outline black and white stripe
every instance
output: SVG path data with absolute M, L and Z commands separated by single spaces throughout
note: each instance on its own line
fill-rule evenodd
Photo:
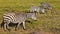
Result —
M 5 13 L 3 16 L 4 28 L 5 31 L 7 27 L 9 30 L 9 28 L 8 24 L 11 23 L 18 23 L 17 27 L 15 29 L 17 30 L 20 24 L 23 23 L 23 27 L 25 30 L 25 23 L 26 19 L 31 18 L 34 20 L 36 20 L 36 18 L 35 13 Z
M 41 10 L 41 13 L 45 13 L 45 9 L 52 9 L 52 7 L 47 3 L 41 2 L 41 4 L 40 2 L 41 6 L 34 6 L 34 5 L 30 7 L 29 11 L 30 9 L 30 12 L 40 12 Z
M 14 21 L 14 15 L 8 14 L 9 13 L 3 15 L 4 22 L 10 20 L 10 21 Z
M 43 6 L 31 6 L 30 8 L 30 12 L 40 12 L 40 10 L 43 14 L 45 11 Z

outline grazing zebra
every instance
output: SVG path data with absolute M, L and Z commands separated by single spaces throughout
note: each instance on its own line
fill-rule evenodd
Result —
M 26 13 L 5 13 L 3 16 L 4 29 L 4 30 L 9 29 L 9 25 L 8 27 L 9 23 L 18 23 L 17 27 L 15 29 L 16 31 L 21 23 L 23 24 L 23 28 L 26 29 L 25 25 L 25 21 L 29 18 L 34 19 L 32 20 L 36 20 L 36 16 L 35 13 L 31 13 L 30 12 Z
M 31 6 L 30 8 L 30 12 L 37 12 L 41 11 L 41 13 L 45 13 L 44 8 L 43 6 Z
M 45 9 L 52 9 L 52 8 L 49 4 L 42 2 L 41 1 L 41 6 L 31 6 L 29 10 L 31 11 L 29 12 L 39 12 L 42 11 L 40 12 L 44 14 L 45 13 Z
M 42 6 L 46 9 L 52 9 L 51 5 L 50 5 L 47 3 L 42 2 L 40 3 L 41 5 Z

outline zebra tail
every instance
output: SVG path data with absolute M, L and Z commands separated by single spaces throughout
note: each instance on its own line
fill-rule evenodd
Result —
M 1 27 L 1 28 L 4 27 L 4 22 L 2 20 Z

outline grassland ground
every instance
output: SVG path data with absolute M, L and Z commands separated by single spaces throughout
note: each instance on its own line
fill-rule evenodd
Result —
M 0 34 L 60 34 L 60 0 L 0 0 L 0 23 L 2 21 L 2 17 L 5 12 L 7 12 L 6 10 L 10 10 L 8 12 L 22 12 L 29 11 L 30 6 L 32 5 L 39 6 L 40 4 L 40 2 L 44 2 L 48 3 L 53 7 L 52 11 L 50 10 L 45 10 L 48 11 L 44 14 L 38 14 L 37 17 L 37 21 L 34 21 L 30 19 L 28 20 L 32 22 L 32 24 L 27 22 L 26 23 L 27 30 L 23 30 L 21 26 L 20 27 L 18 31 L 14 31 L 14 27 L 10 28 L 12 29 L 10 32 L 6 31 L 8 32 L 4 31 L 1 27 L 0 30 Z M 14 10 L 15 10 L 16 11 L 14 11 Z

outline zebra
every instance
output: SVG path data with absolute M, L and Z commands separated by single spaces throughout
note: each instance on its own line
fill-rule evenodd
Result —
M 41 5 L 42 6 L 46 9 L 52 9 L 51 5 L 47 3 L 42 2 L 40 3 Z
M 29 10 L 31 11 L 29 12 L 39 12 L 42 11 L 40 12 L 44 14 L 45 13 L 45 9 L 52 9 L 52 7 L 48 4 L 43 2 L 39 3 L 42 5 L 40 6 L 34 6 L 32 5 Z
M 35 12 L 36 13 L 40 11 L 42 11 L 40 12 L 44 14 L 45 12 L 45 11 L 43 6 L 31 6 L 29 10 L 31 11 L 29 12 Z
M 4 13 L 3 18 L 2 16 L 3 20 L 2 23 L 3 21 L 4 25 L 3 24 L 5 32 L 8 28 L 9 31 L 9 23 L 18 23 L 16 28 L 14 29 L 17 30 L 18 30 L 20 24 L 22 23 L 23 27 L 23 29 L 26 29 L 25 25 L 25 21 L 30 18 L 34 20 L 37 20 L 35 13 L 28 12 L 24 13 L 14 13 L 10 12 L 12 13 Z

